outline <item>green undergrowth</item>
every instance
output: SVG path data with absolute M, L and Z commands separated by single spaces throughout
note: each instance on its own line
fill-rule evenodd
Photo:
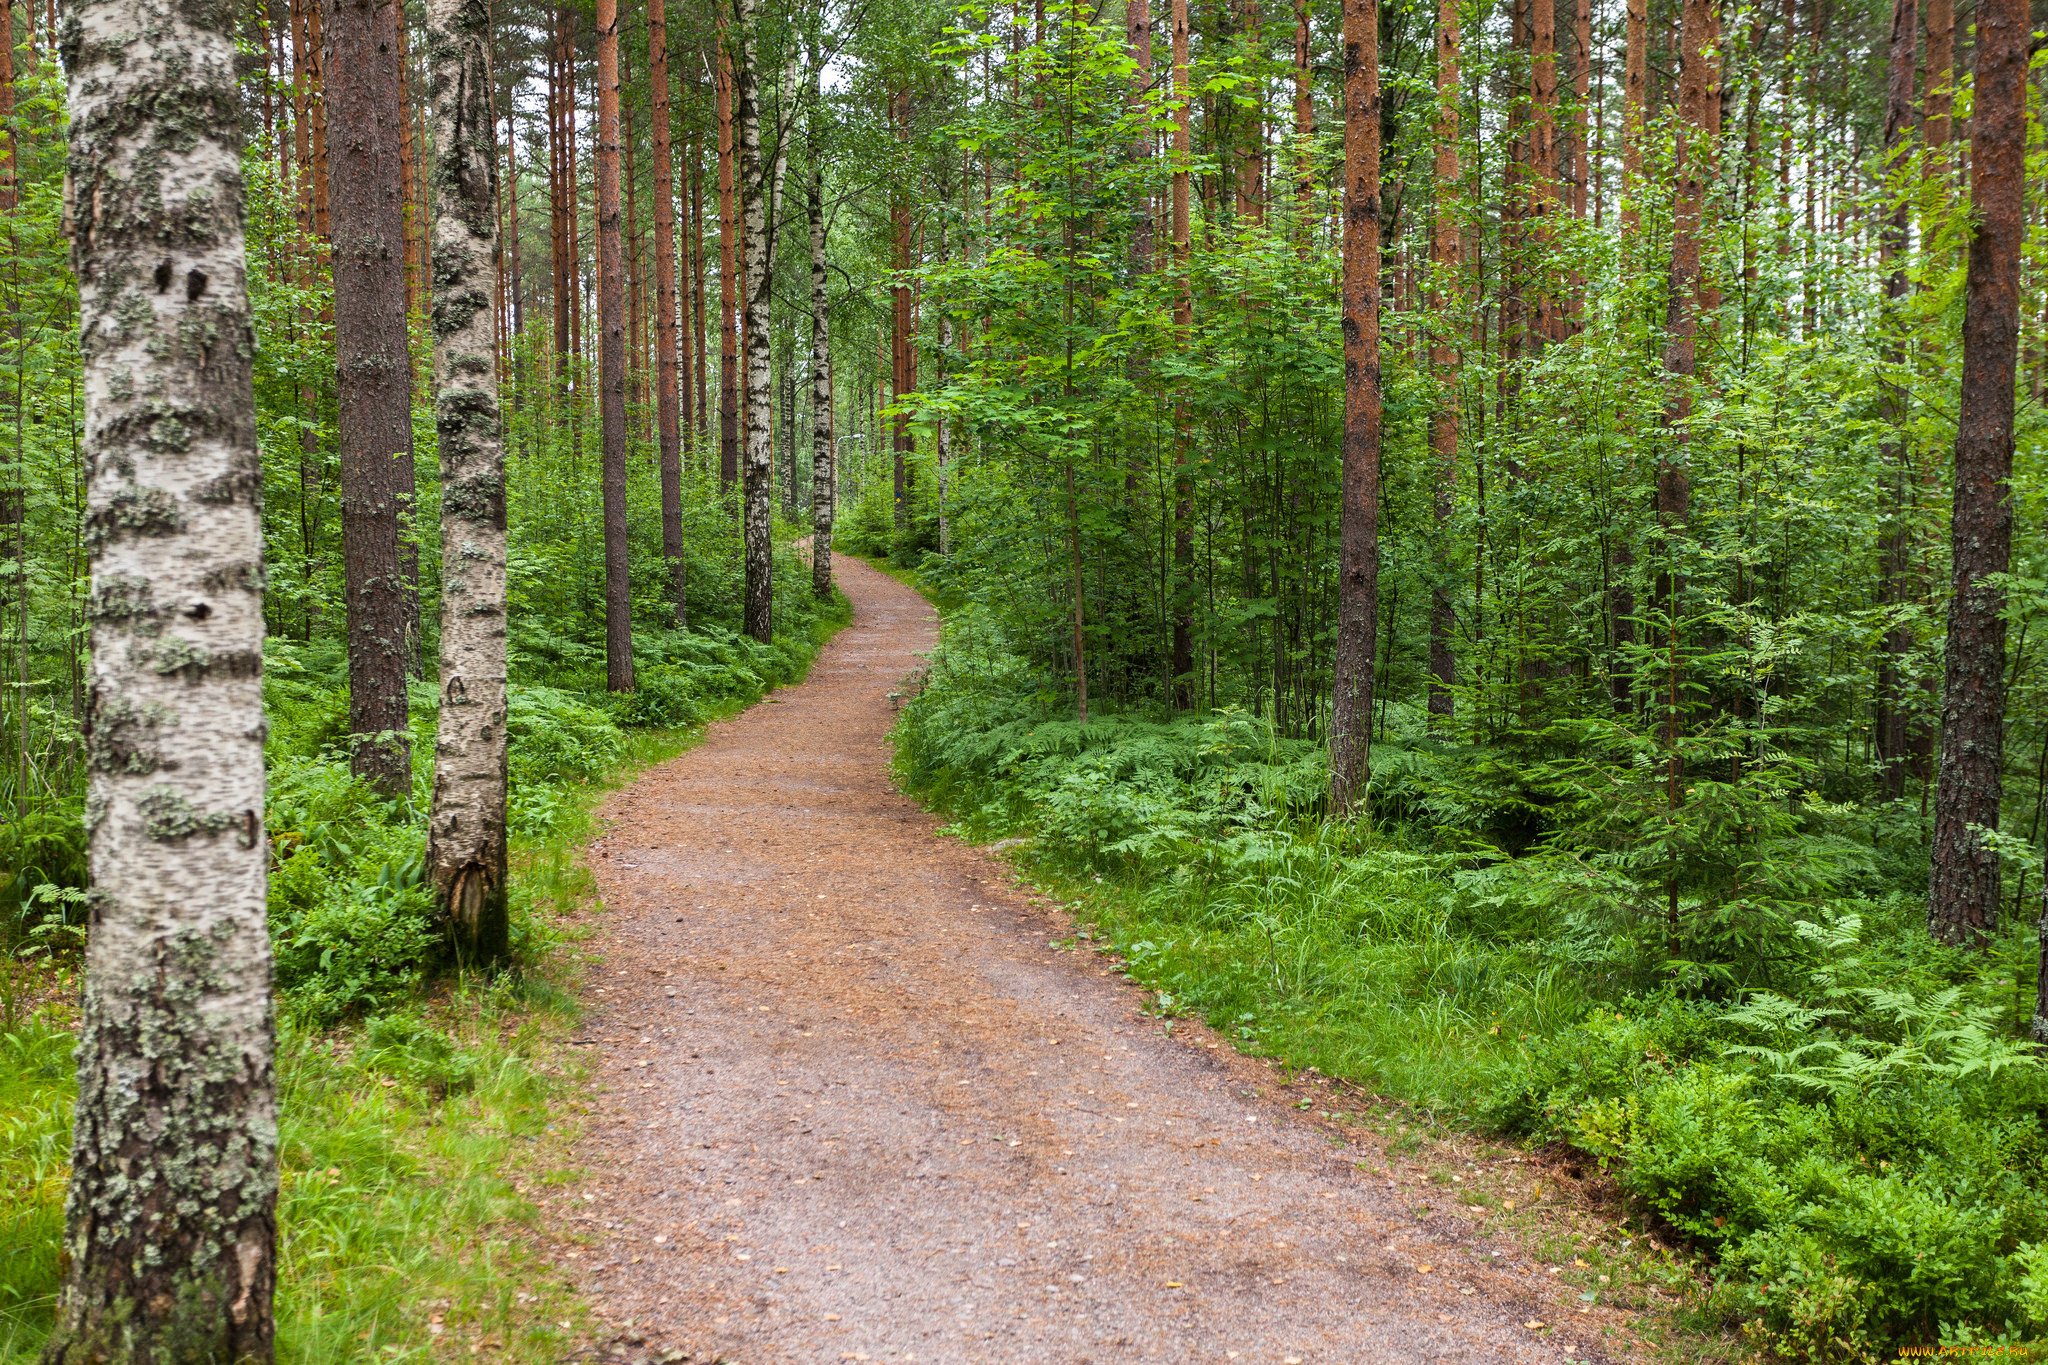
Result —
M 554 641 L 515 638 L 515 682 L 511 705 L 513 967 L 494 977 L 449 973 L 423 880 L 424 815 L 431 765 L 431 688 L 415 693 L 416 790 L 407 802 L 381 802 L 351 780 L 339 748 L 346 708 L 327 660 L 273 640 L 271 659 L 271 912 L 280 990 L 280 1360 L 306 1363 L 482 1358 L 551 1362 L 563 1358 L 585 1326 L 581 1305 L 533 1248 L 543 1188 L 568 1179 L 563 1111 L 581 1076 L 561 1040 L 575 1020 L 576 914 L 595 897 L 582 857 L 601 795 L 642 768 L 684 750 L 710 721 L 801 678 L 822 642 L 849 617 L 843 600 L 818 608 L 804 592 L 777 601 L 786 631 L 765 647 L 715 627 L 636 638 L 641 690 L 621 699 L 603 694 L 602 666 Z M 58 930 L 22 940 L 32 956 L 8 962 L 0 1022 L 0 1362 L 34 1360 L 54 1311 L 73 1089 L 70 998 L 77 958 Z M 782 581 L 809 581 L 785 564 Z
M 1609 1172 L 1645 1226 L 1694 1254 L 1710 1284 L 1695 1325 L 1742 1332 L 1757 1350 L 1803 1361 L 1879 1361 L 1907 1345 L 2026 1343 L 2048 1334 L 2048 1077 L 2021 1031 L 2033 985 L 2025 932 L 2017 929 L 1980 955 L 1935 946 L 1921 928 L 1921 894 L 1894 855 L 1897 819 L 1768 789 L 1766 798 L 1695 784 L 1696 819 L 1739 819 L 1729 867 L 1686 856 L 1685 832 L 1630 823 L 1639 799 L 1626 764 L 1600 765 L 1598 747 L 1547 751 L 1538 737 L 1513 750 L 1436 740 L 1397 706 L 1376 754 L 1375 822 L 1329 820 L 1323 751 L 1243 712 L 1168 719 L 1103 714 L 1080 726 L 1068 702 L 971 606 L 950 613 L 944 642 L 897 730 L 899 779 L 976 841 L 1018 836 L 1020 865 L 1079 912 L 1166 1014 L 1198 1014 L 1247 1049 L 1370 1087 L 1448 1123 L 1577 1151 Z

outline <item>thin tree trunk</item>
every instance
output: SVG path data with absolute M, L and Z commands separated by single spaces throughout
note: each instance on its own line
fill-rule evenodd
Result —
M 432 884 L 460 962 L 494 964 L 508 952 L 506 893 L 507 815 L 507 640 L 505 460 L 496 368 L 484 362 L 494 342 L 481 310 L 494 274 L 497 168 L 486 66 L 491 30 L 490 0 L 431 0 L 428 11 L 429 84 L 438 150 L 433 177 L 435 412 L 441 474 L 442 585 L 438 720 L 428 862 Z
M 1341 315 L 1344 351 L 1344 408 L 1339 519 L 1337 626 L 1331 730 L 1332 806 L 1343 814 L 1362 804 L 1369 776 L 1379 568 L 1378 524 L 1382 411 L 1379 368 L 1381 115 L 1377 0 L 1343 0 L 1344 206 Z
M 1879 539 L 1878 606 L 1892 617 L 1881 636 L 1873 725 L 1880 793 L 1888 800 L 1903 794 L 1910 745 L 1904 664 L 1916 644 L 1912 630 L 1897 617 L 1912 598 L 1912 489 L 1907 444 L 1908 398 L 1904 379 L 1893 377 L 1882 384 L 1884 418 L 1889 434 L 1881 453 L 1885 470 L 1884 517 Z M 1884 138 L 1886 182 L 1893 197 L 1880 233 L 1880 260 L 1888 266 L 1883 314 L 1885 361 L 1895 377 L 1906 361 L 1904 302 L 1908 292 L 1907 253 L 1909 202 L 1898 177 L 1901 160 L 1908 155 L 1915 101 L 1915 62 L 1918 19 L 1917 0 L 1896 0 L 1892 3 Z
M 1626 0 L 1623 121 L 1622 192 L 1622 236 L 1625 243 L 1639 236 L 1641 183 L 1644 143 L 1647 134 L 1647 78 L 1648 0 Z
M 1716 56 L 1711 56 L 1715 0 L 1686 0 L 1681 18 L 1681 61 L 1676 158 L 1673 193 L 1673 244 L 1669 280 L 1664 361 L 1667 388 L 1664 429 L 1656 482 L 1656 511 L 1662 545 L 1657 597 L 1663 613 L 1666 662 L 1663 728 L 1667 806 L 1675 810 L 1682 802 L 1680 613 L 1684 579 L 1677 556 L 1690 516 L 1689 430 L 1697 371 L 1697 336 L 1700 307 L 1701 245 L 1705 230 L 1706 195 L 1713 171 L 1713 133 L 1718 105 Z M 1675 874 L 1667 877 L 1667 912 L 1671 933 L 1677 930 L 1678 890 Z
M 744 205 L 745 261 L 745 403 L 746 443 L 743 476 L 744 628 L 750 637 L 765 644 L 772 638 L 773 614 L 772 505 L 772 453 L 769 330 L 772 277 L 771 213 L 779 167 L 770 167 L 762 161 L 759 81 L 758 0 L 739 0 L 739 37 L 742 47 L 737 73 L 735 117 Z
M 823 200 L 823 164 L 815 145 L 809 201 L 812 301 L 813 466 L 812 471 L 812 561 L 814 594 L 823 600 L 832 594 L 832 545 L 836 496 L 836 454 L 828 282 L 827 232 Z
M 1192 345 L 1193 315 L 1192 311 L 1190 182 L 1192 166 L 1190 59 L 1190 21 L 1188 0 L 1171 0 L 1171 51 L 1174 111 L 1171 223 L 1175 272 L 1173 321 L 1176 347 L 1184 352 Z M 1188 710 L 1193 700 L 1192 622 L 1194 593 L 1192 478 L 1185 393 L 1177 383 L 1174 416 L 1173 552 L 1174 566 L 1169 673 L 1170 694 L 1175 709 Z
M 1557 126 L 1558 105 L 1555 0 L 1528 0 L 1531 108 L 1529 127 L 1529 185 L 1528 208 L 1532 223 L 1526 235 L 1536 257 L 1531 270 L 1535 319 L 1532 339 L 1537 349 L 1564 339 L 1564 318 L 1554 258 L 1557 210 L 1560 202 L 1560 161 Z
M 909 463 L 915 449 L 909 414 L 900 410 L 903 395 L 915 388 L 911 373 L 914 338 L 911 285 L 906 275 L 912 267 L 912 222 L 909 189 L 900 178 L 891 185 L 889 208 L 894 279 L 891 288 L 892 311 L 891 394 L 900 409 L 892 419 L 893 524 L 897 542 L 892 557 L 899 560 L 908 553 L 910 532 L 910 495 L 915 481 Z M 911 136 L 912 103 L 908 89 L 900 89 L 891 97 L 890 119 L 899 143 L 907 146 Z
M 630 571 L 626 495 L 625 329 L 624 285 L 621 241 L 619 21 L 617 0 L 597 0 L 595 13 L 599 94 L 596 175 L 596 205 L 601 443 L 601 471 L 605 580 L 607 688 L 614 692 L 630 692 L 635 686 L 632 646 Z
M 1458 350 L 1451 342 L 1459 322 L 1455 314 L 1462 297 L 1463 252 L 1459 202 L 1461 186 L 1459 157 L 1460 37 L 1458 0 L 1438 0 L 1436 40 L 1437 53 L 1434 194 L 1428 312 L 1432 329 L 1430 363 L 1437 390 L 1429 434 L 1435 469 L 1433 496 L 1434 556 L 1428 650 L 1430 678 L 1428 709 L 1433 716 L 1452 716 L 1457 672 L 1452 637 L 1456 619 L 1453 604 L 1452 521 L 1455 509 L 1460 417 Z
M 1155 74 L 1153 68 L 1152 18 L 1149 0 L 1128 0 L 1126 8 L 1126 40 L 1133 66 L 1129 99 L 1134 111 L 1144 111 L 1150 99 Z M 1152 196 L 1148 191 L 1135 194 L 1132 206 L 1133 218 L 1130 257 L 1134 274 L 1151 271 L 1155 248 L 1155 227 Z M 1134 135 L 1130 154 L 1135 163 L 1147 162 L 1153 155 L 1155 134 L 1147 125 Z
M 1302 247 L 1306 250 L 1313 221 L 1317 186 L 1311 145 L 1315 131 L 1313 96 L 1312 39 L 1309 0 L 1294 0 L 1295 20 L 1293 63 L 1294 127 L 1296 143 L 1296 190 Z
M 403 269 L 404 211 L 398 154 L 400 126 L 396 0 L 328 0 L 326 70 L 335 76 L 326 94 L 338 127 L 345 132 L 332 160 L 333 273 L 338 392 L 337 427 L 341 472 L 353 772 L 384 796 L 402 796 L 411 788 L 410 742 L 407 727 L 408 602 L 401 557 L 401 514 L 409 495 L 411 367 Z
M 668 564 L 676 627 L 686 629 L 688 622 L 681 497 L 681 450 L 683 421 L 678 402 L 679 381 L 673 156 L 666 22 L 663 0 L 647 0 L 654 172 L 654 244 L 656 287 L 655 349 L 663 550 Z
M 721 303 L 719 401 L 720 451 L 720 488 L 729 491 L 740 476 L 738 313 L 740 302 L 738 219 L 735 195 L 735 131 L 733 117 L 733 62 L 721 5 L 719 9 L 715 95 L 716 128 L 718 141 L 718 185 L 720 228 L 720 299 Z
M 1999 828 L 2005 675 L 2004 593 L 1988 580 L 2008 570 L 2013 517 L 2010 501 L 2025 176 L 2025 90 L 2030 24 L 2026 0 L 1985 0 L 1978 6 L 1976 75 L 1971 120 L 1971 205 L 1977 226 L 1969 247 L 1952 520 L 1952 581 L 1931 871 L 1929 925 L 1936 938 L 1959 944 L 1981 942 L 1995 926 L 2000 890 L 2000 855 L 1980 831 Z M 2037 1009 L 2037 1036 L 2048 1011 Z
M 81 1012 L 63 1286 L 44 1360 L 52 1365 L 217 1360 L 265 1364 L 273 1358 L 277 1160 L 271 962 L 265 895 L 262 535 L 244 233 L 243 108 L 232 29 L 203 11 L 164 0 L 75 0 L 68 6 L 69 144 L 89 474 L 87 524 L 92 537 L 89 843 L 93 904 Z M 181 414 L 185 440 L 136 439 Z

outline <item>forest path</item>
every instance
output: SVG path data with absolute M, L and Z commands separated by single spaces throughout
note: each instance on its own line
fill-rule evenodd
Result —
M 606 905 L 585 1000 L 596 1097 L 578 1152 L 591 1177 L 565 1198 L 564 1220 L 590 1240 L 563 1261 L 608 1330 L 598 1358 L 620 1360 L 995 1362 L 1509 1362 L 1607 1359 L 1590 1345 L 1598 1318 L 1573 1317 L 1559 1285 L 1515 1250 L 1440 1212 L 1418 1221 L 1416 1187 L 1395 1188 L 1370 1137 L 1342 1140 L 1295 1110 L 1281 1076 L 1186 1022 L 1167 1032 L 1094 954 L 1055 949 L 1069 922 L 1022 890 L 1004 864 L 949 838 L 889 781 L 891 698 L 936 640 L 936 616 L 916 593 L 856 560 L 837 565 L 856 617 L 822 652 L 806 682 L 712 728 L 702 744 L 618 794 L 591 855 Z

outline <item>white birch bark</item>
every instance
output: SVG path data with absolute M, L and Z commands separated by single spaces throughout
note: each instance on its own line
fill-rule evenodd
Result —
M 265 913 L 262 549 L 243 219 L 242 106 L 234 62 L 241 12 L 220 0 L 74 0 L 68 11 L 71 220 L 79 292 L 92 575 L 88 824 L 92 894 L 67 1236 L 68 1268 L 46 1362 L 271 1360 L 276 1154 L 270 952 Z
M 487 61 L 490 27 L 489 0 L 431 0 L 428 6 L 429 80 L 435 136 L 432 321 L 435 338 L 435 406 L 442 481 L 443 591 L 440 642 L 440 695 L 429 856 L 432 881 L 460 960 L 493 963 L 507 951 L 506 886 L 507 718 L 505 477 L 492 310 L 496 240 L 496 158 Z
M 737 82 L 736 119 L 743 198 L 744 238 L 744 301 L 746 412 L 743 459 L 744 627 L 750 637 L 766 643 L 772 636 L 772 462 L 769 327 L 771 264 L 768 216 L 782 161 L 772 170 L 762 165 L 760 136 L 758 0 L 737 0 L 741 50 Z

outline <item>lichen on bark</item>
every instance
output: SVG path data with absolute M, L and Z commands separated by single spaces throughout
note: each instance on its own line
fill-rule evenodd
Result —
M 269 949 L 264 900 L 261 537 L 256 500 L 250 318 L 242 226 L 241 115 L 233 42 L 239 12 L 212 0 L 77 0 L 66 13 L 74 261 L 79 282 L 89 529 L 94 551 L 89 699 L 93 759 L 86 808 L 92 885 L 64 1281 L 46 1363 L 118 1362 L 262 1362 L 271 1359 L 276 1140 Z
M 428 37 L 430 97 L 436 145 L 432 250 L 435 409 L 442 477 L 442 543 L 457 550 L 444 556 L 440 657 L 441 700 L 430 824 L 429 868 L 439 907 L 460 960 L 487 965 L 506 955 L 508 935 L 505 894 L 507 785 L 504 460 L 492 314 L 486 306 L 496 251 L 496 154 L 490 109 L 487 58 L 490 16 L 487 0 L 429 0 Z

